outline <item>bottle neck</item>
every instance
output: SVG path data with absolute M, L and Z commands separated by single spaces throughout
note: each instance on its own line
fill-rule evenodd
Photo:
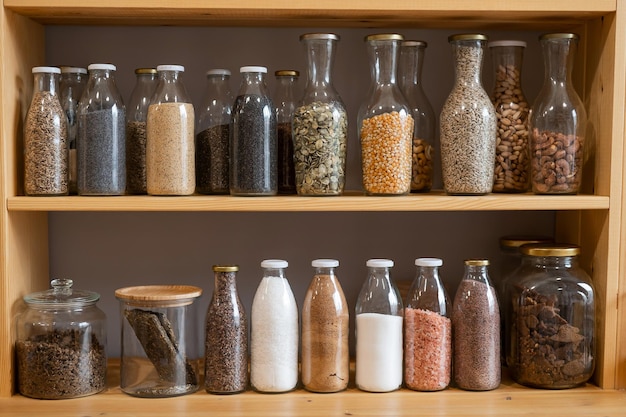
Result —
M 392 87 L 396 85 L 397 65 L 399 42 L 395 40 L 375 41 L 368 41 L 368 53 L 371 64 L 372 76 L 375 83 L 378 87 Z
M 34 87 L 37 92 L 47 92 L 53 95 L 57 95 L 58 85 L 58 74 L 50 73 L 35 73 L 34 76 Z
M 266 95 L 265 74 L 261 72 L 250 72 L 246 73 L 242 73 L 242 82 L 239 95 L 248 95 L 252 94 L 261 95 Z
M 328 39 L 305 39 L 303 41 L 306 52 L 307 62 L 307 89 L 312 88 L 323 88 L 331 84 L 331 72 L 334 56 L 334 47 L 336 41 Z
M 229 293 L 236 290 L 236 272 L 215 272 L 214 277 L 214 286 L 216 295 Z
M 274 277 L 286 279 L 285 272 L 286 271 L 282 268 L 264 268 L 264 277 Z
M 541 41 L 543 55 L 545 66 L 545 78 L 546 82 L 555 87 L 571 85 L 571 75 L 573 67 L 576 45 L 575 39 L 548 39 Z
M 487 266 L 481 265 L 465 265 L 465 271 L 464 280 L 472 280 L 484 283 L 488 285 L 491 285 L 489 281 L 488 274 Z
M 451 42 L 455 63 L 455 81 L 456 85 L 476 87 L 481 85 L 482 67 L 484 52 L 484 46 L 485 42 L 481 40 L 460 40 Z
M 333 279 L 335 278 L 335 272 L 333 267 L 316 267 L 315 270 L 315 276 L 320 277 L 327 277 Z
M 421 80 L 425 48 L 422 46 L 402 46 L 400 49 L 399 74 L 400 74 L 399 79 L 400 87 L 405 91 L 416 87 L 421 88 Z

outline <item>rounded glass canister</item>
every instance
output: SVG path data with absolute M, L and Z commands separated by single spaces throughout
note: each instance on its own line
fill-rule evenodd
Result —
M 198 359 L 198 347 L 200 342 L 197 330 L 197 314 L 194 302 L 201 294 L 202 290 L 196 286 L 174 285 L 149 285 L 122 288 L 115 291 L 116 298 L 120 301 L 121 313 L 121 344 L 120 387 L 123 392 L 136 397 L 155 398 L 178 396 L 194 392 L 199 388 Z
M 198 117 L 196 132 L 195 152 L 196 162 L 196 192 L 203 194 L 229 194 L 230 122 L 234 98 L 229 84 L 231 73 L 228 69 L 212 69 L 206 72 L 207 86 L 204 100 L 204 104 Z
M 439 275 L 439 269 L 443 263 L 441 259 L 435 258 L 419 258 L 414 261 L 417 268 L 416 276 L 409 290 L 404 311 L 404 380 L 407 387 L 414 390 L 423 391 L 436 391 L 444 389 L 449 385 L 451 376 L 452 346 L 451 304 Z
M 528 191 L 530 184 L 530 162 L 528 121 L 529 105 L 524 95 L 521 85 L 521 73 L 523 57 L 523 52 L 526 47 L 526 42 L 513 40 L 492 41 L 488 45 L 492 54 L 495 76 L 495 82 L 492 97 L 497 119 L 496 152 L 493 192 L 512 193 L 520 193 Z
M 295 179 L 295 171 L 293 153 L 292 124 L 296 104 L 295 99 L 295 90 L 299 76 L 299 72 L 294 70 L 279 70 L 275 72 L 276 85 L 274 94 L 272 100 L 275 106 L 277 123 L 277 168 L 278 194 L 296 194 Z
M 125 193 L 126 183 L 125 131 L 126 111 L 123 101 L 115 82 L 114 74 L 116 70 L 115 64 L 90 64 L 88 68 L 89 78 L 80 100 L 78 111 L 77 160 L 77 189 L 79 195 L 121 195 Z
M 285 273 L 288 263 L 283 260 L 265 260 L 260 263 L 263 270 L 263 277 L 257 289 L 252 303 L 251 322 L 251 354 L 250 381 L 253 389 L 260 392 L 275 393 L 291 391 L 295 388 L 298 381 L 298 348 L 299 344 L 298 307 Z
M 205 388 L 207 392 L 217 394 L 225 394 L 238 393 L 246 390 L 248 382 L 248 330 L 246 314 L 238 294 L 236 284 L 236 277 L 239 267 L 235 265 L 214 265 L 213 269 L 214 273 L 214 292 L 206 314 L 205 325 L 205 363 L 204 374 Z
M 24 193 L 28 196 L 44 196 L 67 195 L 69 190 L 68 185 L 69 152 L 68 143 L 68 125 L 67 118 L 59 100 L 58 87 L 60 69 L 56 67 L 33 67 L 32 72 L 34 80 L 33 95 L 24 123 Z
M 154 94 L 150 101 L 147 117 L 146 170 L 147 192 L 152 195 L 192 195 L 195 190 L 195 121 L 194 108 L 182 81 L 184 67 L 179 65 L 158 65 L 157 69 L 159 80 Z
M 367 277 L 358 296 L 355 309 L 356 317 L 356 387 L 362 390 L 373 392 L 388 392 L 396 390 L 401 386 L 403 377 L 403 304 L 397 286 L 391 281 L 390 269 L 394 264 L 392 260 L 386 259 L 369 259 L 366 264 L 368 270 Z
M 400 34 L 376 34 L 365 37 L 370 64 L 372 83 L 369 94 L 358 112 L 358 125 L 362 155 L 363 186 L 367 195 L 401 195 L 409 193 L 411 188 L 412 156 L 412 143 L 414 124 L 411 109 L 396 82 L 397 62 L 400 43 L 404 38 Z
M 575 387 L 586 382 L 593 374 L 595 362 L 595 293 L 593 284 L 587 273 L 579 266 L 578 259 L 580 248 L 574 245 L 548 244 L 544 245 L 528 245 L 521 248 L 524 258 L 530 260 L 530 267 L 519 271 L 510 292 L 512 309 L 511 320 L 514 325 L 511 334 L 511 376 L 517 382 L 524 385 L 540 388 L 558 389 Z
M 492 192 L 496 143 L 496 116 L 494 107 L 481 82 L 482 65 L 487 37 L 481 34 L 461 34 L 449 36 L 448 40 L 452 47 L 455 64 L 455 80 L 453 88 L 443 106 L 440 117 L 440 135 L 443 182 L 445 192 L 454 195 L 481 195 Z
M 553 33 L 540 36 L 545 68 L 545 78 L 543 86 L 530 109 L 529 120 L 531 159 L 531 175 L 532 191 L 537 194 L 577 194 L 580 189 L 584 159 L 585 137 L 587 118 L 583 103 L 573 86 L 571 77 L 579 36 L 572 33 Z
M 293 133 L 296 188 L 298 195 L 313 196 L 332 196 L 342 194 L 345 186 L 347 137 L 348 131 L 348 116 L 344 103 L 332 83 L 332 70 L 337 43 L 340 39 L 338 35 L 331 33 L 310 33 L 299 36 L 305 51 L 307 62 L 307 80 L 303 96 L 296 109 L 293 120 Z
M 267 68 L 262 66 L 245 66 L 240 68 L 242 79 L 239 91 L 234 103 L 231 120 L 231 135 L 230 148 L 231 152 L 230 181 L 230 194 L 241 196 L 260 196 L 277 194 L 277 141 L 276 114 L 268 90 L 265 79 Z
M 435 113 L 422 87 L 421 77 L 427 43 L 423 41 L 411 40 L 406 40 L 401 43 L 400 51 L 399 72 L 400 87 L 406 98 L 412 111 L 412 115 L 414 119 L 414 126 L 412 148 L 412 163 L 411 192 L 429 192 L 432 188 L 433 181 L 435 130 Z
M 127 194 L 147 194 L 146 171 L 147 116 L 149 103 L 155 90 L 158 79 L 156 69 L 152 68 L 139 68 L 135 70 L 136 80 L 134 88 L 131 94 L 128 106 L 126 126 L 126 152 Z
M 329 259 L 318 259 L 311 262 L 315 273 L 306 293 L 302 310 L 302 356 L 301 363 L 302 381 L 304 388 L 310 391 L 327 393 L 341 391 L 347 388 L 349 380 L 349 312 L 347 302 L 335 271 L 339 264 L 339 260 Z
M 95 305 L 100 296 L 94 292 L 72 289 L 73 281 L 68 279 L 56 279 L 51 282 L 51 290 L 29 294 L 23 298 L 28 308 L 17 319 L 16 349 L 18 390 L 24 396 L 41 399 L 63 399 L 81 397 L 98 393 L 106 389 L 106 315 Z

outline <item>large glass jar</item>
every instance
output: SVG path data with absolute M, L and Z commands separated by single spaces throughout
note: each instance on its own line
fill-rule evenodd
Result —
M 516 382 L 533 387 L 557 389 L 574 387 L 587 381 L 594 371 L 595 359 L 595 296 L 594 287 L 589 276 L 578 264 L 580 248 L 574 245 L 547 244 L 543 245 L 526 245 L 520 249 L 529 267 L 518 270 L 510 289 L 511 321 L 510 365 L 511 375 Z
M 481 34 L 461 34 L 448 37 L 452 48 L 455 64 L 455 80 L 453 88 L 443 106 L 440 117 L 440 136 L 443 182 L 446 193 L 456 195 L 480 195 L 492 192 L 496 143 L 496 116 L 494 107 L 481 82 L 482 65 L 487 37 Z
M 339 36 L 331 33 L 310 33 L 299 36 L 305 50 L 307 61 L 307 80 L 303 96 L 294 113 L 293 126 L 293 134 L 296 190 L 299 195 L 326 196 L 340 195 L 344 190 L 348 124 L 348 117 L 344 103 L 334 87 L 331 77 L 335 51 Z
M 295 179 L 295 173 L 293 151 L 292 125 L 294 112 L 296 107 L 295 96 L 295 90 L 299 76 L 299 72 L 294 70 L 277 70 L 275 74 L 276 83 L 275 90 L 272 100 L 275 106 L 277 123 L 277 168 L 278 194 L 296 194 Z
M 358 115 L 358 127 L 361 144 L 362 158 L 363 186 L 367 195 L 400 195 L 409 193 L 411 188 L 412 156 L 412 143 L 414 123 L 410 107 L 396 82 L 397 62 L 400 43 L 404 38 L 400 34 L 376 34 L 365 37 L 370 64 L 372 83 L 368 96 L 361 105 Z
M 98 393 L 106 388 L 106 316 L 96 305 L 100 295 L 94 292 L 72 289 L 73 281 L 69 279 L 54 279 L 50 290 L 29 294 L 23 298 L 28 308 L 17 318 L 16 348 L 18 389 L 21 394 L 29 397 L 41 399 L 63 399 L 80 397 Z
M 539 194 L 577 194 L 580 189 L 584 159 L 585 135 L 587 120 L 585 108 L 572 83 L 572 72 L 575 54 L 579 36 L 572 33 L 553 33 L 540 36 L 544 60 L 545 72 L 544 83 L 530 110 L 529 119 L 529 130 L 531 134 L 531 172 L 532 192 Z

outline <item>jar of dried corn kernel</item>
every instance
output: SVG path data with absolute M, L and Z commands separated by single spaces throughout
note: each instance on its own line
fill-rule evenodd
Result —
M 412 141 L 414 120 L 412 116 L 410 107 L 396 82 L 398 52 L 403 36 L 398 34 L 376 34 L 365 37 L 371 68 L 371 75 L 373 84 L 369 98 L 365 100 L 358 113 L 358 124 L 362 153 L 363 187 L 367 195 L 402 195 L 410 192 L 412 171 Z

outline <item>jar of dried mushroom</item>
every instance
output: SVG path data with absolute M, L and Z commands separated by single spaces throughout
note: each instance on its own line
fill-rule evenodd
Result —
M 531 160 L 531 173 L 532 191 L 537 194 L 575 194 L 579 192 L 582 178 L 582 170 L 584 162 L 585 134 L 587 119 L 583 103 L 573 87 L 571 74 L 573 67 L 575 53 L 579 37 L 572 33 L 553 33 L 540 36 L 544 60 L 545 72 L 544 84 L 530 110 L 529 121 Z
M 275 107 L 277 123 L 277 185 L 279 194 L 296 194 L 295 179 L 295 172 L 293 154 L 292 121 L 296 105 L 295 91 L 299 76 L 299 71 L 293 70 L 277 70 L 275 74 L 276 85 L 272 100 Z
M 194 301 L 203 293 L 199 287 L 184 285 L 149 285 L 122 288 L 115 291 L 115 296 L 120 301 L 121 315 L 121 342 L 120 387 L 123 392 L 136 397 L 155 398 L 178 396 L 198 391 L 199 386 L 198 360 L 199 361 L 198 347 L 200 343 L 197 330 L 197 313 Z
M 568 244 L 525 245 L 521 250 L 529 265 L 514 276 L 510 291 L 511 321 L 510 369 L 512 378 L 520 384 L 540 388 L 558 389 L 575 387 L 586 382 L 593 374 L 595 362 L 595 343 L 594 339 L 595 313 L 594 286 L 589 276 L 579 265 L 580 247 Z
M 348 118 L 344 103 L 332 83 L 332 69 L 335 51 L 339 36 L 331 33 L 310 33 L 299 36 L 304 47 L 307 61 L 307 79 L 303 97 L 296 108 L 293 119 L 293 135 L 296 191 L 299 195 L 322 196 L 340 195 L 344 190 L 348 123 Z
M 443 182 L 446 193 L 454 195 L 480 195 L 492 192 L 496 143 L 496 116 L 495 109 L 481 83 L 482 64 L 487 37 L 481 34 L 459 34 L 448 37 L 451 45 L 455 62 L 455 80 L 453 88 L 443 106 L 440 117 L 440 135 Z
M 513 40 L 490 41 L 489 46 L 492 54 L 495 76 L 495 82 L 492 96 L 497 118 L 496 151 L 493 192 L 514 193 L 528 192 L 530 169 L 528 119 L 529 105 L 521 88 L 521 75 L 523 52 L 526 46 L 526 42 Z
M 73 281 L 69 279 L 56 279 L 51 281 L 51 289 L 30 294 L 24 297 L 27 308 L 17 319 L 16 347 L 18 390 L 24 396 L 41 399 L 63 399 L 81 397 L 98 393 L 106 389 L 106 316 L 96 305 L 100 297 L 96 292 L 72 289 Z
M 372 83 L 369 94 L 361 106 L 358 115 L 358 129 L 361 143 L 363 180 L 364 191 L 369 195 L 400 195 L 409 193 L 411 188 L 412 166 L 412 148 L 414 124 L 411 108 L 396 82 L 399 48 L 404 36 L 397 34 L 376 34 L 365 37 L 370 64 Z

